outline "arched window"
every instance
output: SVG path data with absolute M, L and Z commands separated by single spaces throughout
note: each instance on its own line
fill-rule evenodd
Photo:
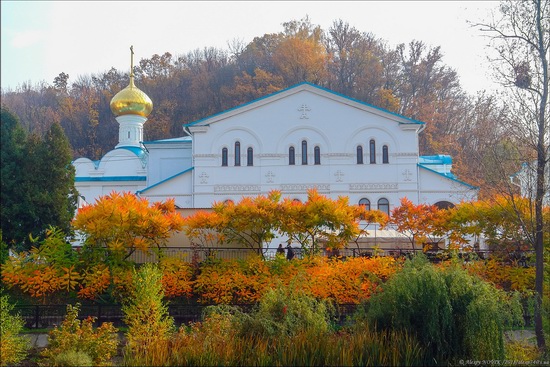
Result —
M 357 148 L 357 164 L 363 164 L 363 147 L 360 145 L 358 145 Z
M 308 164 L 307 153 L 307 141 L 303 140 L 302 143 L 302 165 L 306 165 Z
M 222 166 L 228 166 L 228 149 L 224 147 L 223 149 L 222 147 Z
M 388 146 L 386 145 L 384 145 L 382 149 L 383 163 L 384 164 L 388 164 L 389 162 Z
M 295 148 L 291 146 L 289 149 L 289 165 L 295 165 Z
M 321 163 L 320 148 L 319 146 L 315 146 L 314 151 L 314 164 L 316 165 L 320 165 Z
M 241 165 L 240 156 L 240 142 L 235 142 L 235 166 L 239 166 Z
M 375 141 L 371 139 L 369 143 L 369 148 L 370 162 L 371 164 L 375 164 L 376 162 L 376 156 Z
M 253 166 L 253 148 L 251 147 L 250 146 L 247 150 L 247 166 Z
M 370 202 L 367 198 L 363 198 L 359 200 L 359 204 L 360 206 L 364 206 L 366 210 L 370 210 L 371 209 Z
M 389 202 L 386 198 L 382 198 L 378 200 L 378 210 L 387 214 L 388 216 L 389 214 Z

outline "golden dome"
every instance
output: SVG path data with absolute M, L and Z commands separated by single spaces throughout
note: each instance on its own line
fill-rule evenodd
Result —
M 142 91 L 134 85 L 133 75 L 130 76 L 130 84 L 125 88 L 118 92 L 111 100 L 110 105 L 111 110 L 115 116 L 126 115 L 138 115 L 146 117 L 151 113 L 153 106 L 151 99 Z

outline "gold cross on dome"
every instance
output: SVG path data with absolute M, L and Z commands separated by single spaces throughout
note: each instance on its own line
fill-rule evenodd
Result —
M 133 76 L 133 57 L 134 55 L 133 46 L 134 45 L 130 46 L 131 56 L 131 64 L 130 75 Z

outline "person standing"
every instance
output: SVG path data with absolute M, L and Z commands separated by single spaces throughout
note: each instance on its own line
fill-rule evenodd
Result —
M 281 242 L 278 247 L 276 252 L 276 256 L 280 256 L 284 257 L 285 255 L 285 251 Z
M 287 260 L 292 260 L 294 257 L 295 256 L 294 251 L 290 244 L 290 242 L 287 246 Z

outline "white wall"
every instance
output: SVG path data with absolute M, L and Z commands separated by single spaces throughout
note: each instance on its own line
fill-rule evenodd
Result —
M 274 189 L 281 190 L 283 195 L 305 200 L 308 187 L 318 186 L 320 192 L 335 198 L 339 195 L 349 195 L 351 204 L 363 197 L 367 197 L 375 204 L 379 198 L 386 197 L 392 205 L 397 204 L 402 193 L 406 192 L 412 201 L 418 201 L 418 182 L 417 178 L 418 146 L 417 134 L 422 125 L 401 123 L 366 108 L 359 108 L 343 103 L 343 98 L 317 93 L 311 87 L 239 113 L 235 113 L 200 128 L 192 128 L 194 143 L 195 206 L 208 207 L 214 201 L 232 200 L 237 201 L 244 195 L 256 195 Z M 373 138 L 376 143 L 376 164 L 369 164 L 369 142 Z M 241 166 L 235 167 L 234 147 L 237 140 L 241 145 Z M 304 139 L 308 144 L 308 165 L 302 165 L 301 145 Z M 254 151 L 254 167 L 247 167 L 247 147 L 252 147 Z M 389 164 L 382 164 L 382 146 L 387 144 L 389 151 Z M 295 147 L 296 165 L 289 165 L 288 151 L 291 146 Z M 321 165 L 314 165 L 314 146 L 319 146 L 321 154 Z M 225 146 L 228 150 L 228 167 L 222 167 L 222 150 Z M 363 148 L 363 164 L 357 164 L 357 147 L 360 143 Z M 306 111 L 299 109 L 305 105 L 310 110 Z

